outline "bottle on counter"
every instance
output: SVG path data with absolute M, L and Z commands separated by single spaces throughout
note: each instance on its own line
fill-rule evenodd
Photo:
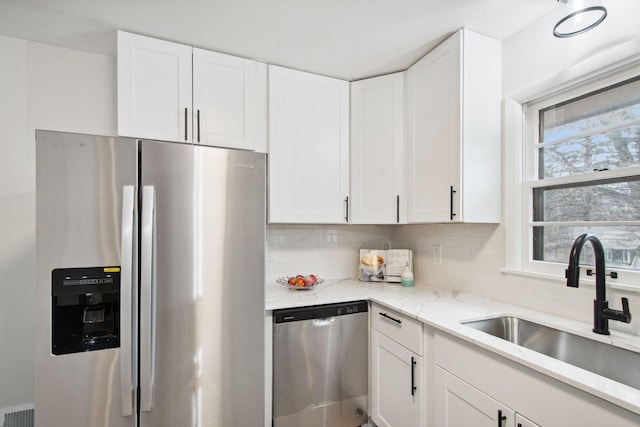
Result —
M 406 287 L 410 287 L 414 286 L 414 277 L 413 273 L 409 267 L 409 263 L 407 262 L 404 270 L 401 275 L 401 286 Z

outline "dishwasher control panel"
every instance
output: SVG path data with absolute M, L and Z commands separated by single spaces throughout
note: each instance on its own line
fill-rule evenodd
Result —
M 361 313 L 368 312 L 368 305 L 367 301 L 357 301 L 351 302 L 333 304 L 319 305 L 308 307 L 304 307 L 276 310 L 273 311 L 273 318 L 275 324 L 313 319 L 326 318 Z

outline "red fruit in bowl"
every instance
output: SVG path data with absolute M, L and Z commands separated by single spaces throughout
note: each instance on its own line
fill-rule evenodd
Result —
M 305 286 L 309 287 L 314 285 L 317 281 L 317 278 L 313 275 L 308 275 L 310 276 L 306 276 L 304 279 Z
M 302 275 L 298 275 L 294 277 L 297 279 L 304 279 L 304 276 Z
M 294 286 L 296 281 L 296 277 L 290 277 L 287 282 L 289 285 Z

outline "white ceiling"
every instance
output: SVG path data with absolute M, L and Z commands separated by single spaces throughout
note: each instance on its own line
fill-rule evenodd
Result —
M 559 6 L 556 0 L 0 0 L 0 34 L 53 45 L 113 55 L 115 51 L 117 28 L 128 31 L 307 71 L 352 80 L 405 69 L 453 32 L 463 26 L 498 39 L 503 40 L 539 17 Z

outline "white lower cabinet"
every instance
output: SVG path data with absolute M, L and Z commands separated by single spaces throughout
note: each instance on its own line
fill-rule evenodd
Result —
M 528 419 L 517 413 L 515 415 L 515 427 L 539 427 L 539 425 L 533 422 Z
M 376 304 L 372 304 L 371 316 L 370 365 L 370 418 L 380 427 L 423 427 L 425 400 L 424 365 L 422 353 L 423 343 L 422 326 L 419 322 Z
M 389 338 L 374 330 L 371 334 L 372 355 L 371 359 L 373 376 L 372 392 L 373 390 L 371 417 L 378 426 L 391 427 L 397 426 L 402 427 L 420 426 L 420 420 L 423 395 L 423 385 L 420 379 L 422 375 L 422 358 Z
M 478 389 L 440 368 L 435 368 L 436 405 L 439 409 L 436 414 L 436 425 L 444 427 L 460 427 L 464 426 L 485 427 L 539 427 L 538 425 L 527 419 L 505 405 L 492 398 Z
M 592 427 L 608 426 L 629 427 L 640 425 L 640 416 L 576 388 L 445 333 L 436 332 L 433 345 L 434 351 L 433 384 L 433 400 L 430 405 L 434 412 L 434 427 L 541 427 L 565 427 L 569 426 Z

